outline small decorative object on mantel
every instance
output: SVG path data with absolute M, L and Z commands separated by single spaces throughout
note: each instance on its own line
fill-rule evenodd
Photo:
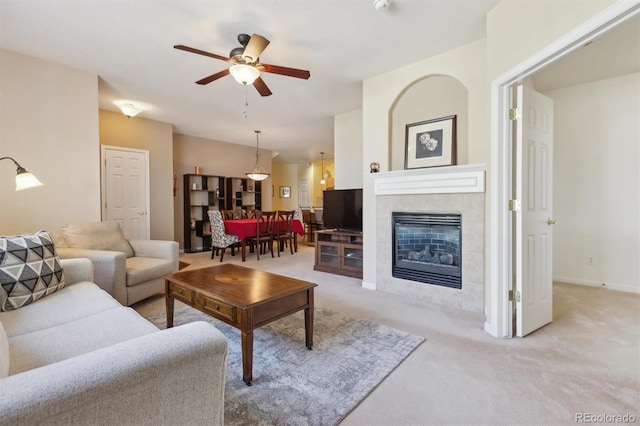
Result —
M 405 156 L 405 169 L 410 169 L 454 165 L 456 164 L 456 115 L 444 117 L 406 125 Z
M 378 162 L 374 162 L 370 163 L 370 173 L 375 173 L 379 172 L 379 170 L 380 166 Z
M 199 166 L 195 166 L 195 173 L 196 175 L 200 175 L 201 173 L 201 167 Z

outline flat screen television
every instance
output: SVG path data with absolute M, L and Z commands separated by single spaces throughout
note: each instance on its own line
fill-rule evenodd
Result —
M 362 189 L 343 189 L 339 190 L 325 190 L 323 193 L 323 224 L 324 228 L 348 232 L 362 232 Z

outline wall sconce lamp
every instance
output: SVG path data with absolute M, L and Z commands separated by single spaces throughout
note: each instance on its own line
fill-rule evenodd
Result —
M 21 166 L 16 160 L 11 157 L 1 157 L 0 160 L 11 160 L 15 164 L 17 168 L 16 183 L 16 191 L 18 191 L 43 185 L 33 174 L 29 172 Z

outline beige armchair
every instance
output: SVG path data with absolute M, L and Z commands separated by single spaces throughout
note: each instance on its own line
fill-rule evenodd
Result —
M 178 243 L 174 241 L 152 240 L 126 240 L 117 222 L 98 222 L 96 223 L 72 224 L 64 226 L 61 230 L 50 232 L 60 258 L 89 258 L 94 266 L 95 282 L 123 305 L 128 306 L 165 290 L 163 276 L 178 271 Z

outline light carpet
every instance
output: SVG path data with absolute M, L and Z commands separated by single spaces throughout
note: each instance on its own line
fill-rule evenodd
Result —
M 224 333 L 228 340 L 229 347 L 226 370 L 225 409 L 225 425 L 333 425 L 338 423 L 352 410 L 425 339 L 386 326 L 350 317 L 327 309 L 315 308 L 313 351 L 305 348 L 304 315 L 301 311 L 254 330 L 253 386 L 246 386 L 242 380 L 240 331 L 190 307 L 185 307 L 175 311 L 174 326 L 200 320 L 211 323 Z M 147 318 L 161 329 L 166 327 L 166 315 L 162 313 Z

